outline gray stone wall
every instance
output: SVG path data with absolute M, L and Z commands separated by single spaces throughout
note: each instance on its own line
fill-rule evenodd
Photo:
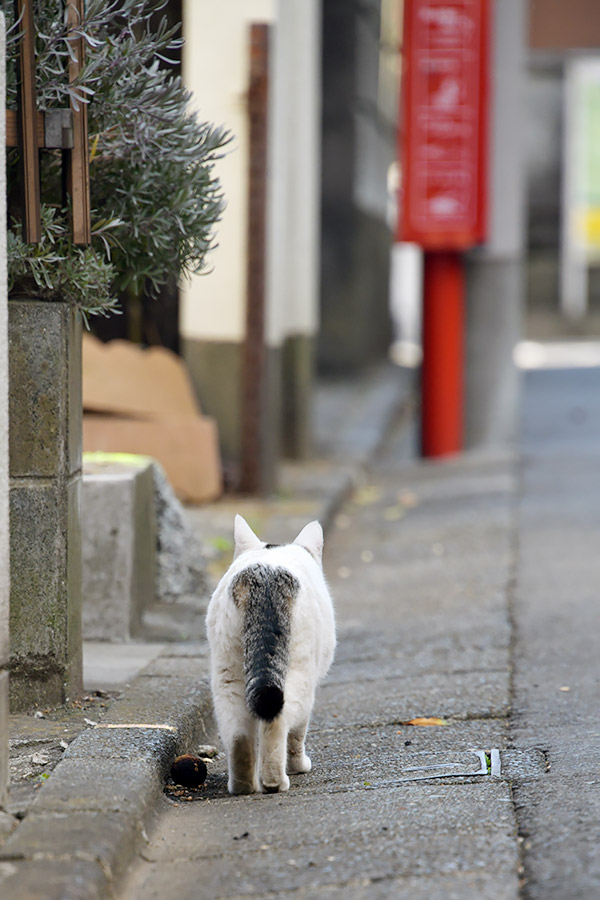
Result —
M 8 779 L 8 675 L 9 639 L 9 556 L 8 457 L 8 345 L 7 320 L 6 228 L 5 203 L 0 205 L 0 808 L 5 804 Z M 0 195 L 5 196 L 6 188 L 5 177 L 5 89 L 4 18 L 0 12 Z
M 67 304 L 13 299 L 9 304 L 10 532 L 11 583 L 10 596 L 10 706 L 16 710 L 63 703 L 81 692 L 81 542 L 79 517 L 81 473 L 81 319 Z

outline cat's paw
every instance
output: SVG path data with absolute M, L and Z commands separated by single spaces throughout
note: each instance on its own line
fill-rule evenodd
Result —
M 274 793 L 288 791 L 290 786 L 290 782 L 287 775 L 283 775 L 282 779 L 277 783 L 273 783 L 263 782 L 262 788 L 264 793 Z
M 304 753 L 301 755 L 288 757 L 288 773 L 293 774 L 305 774 L 310 772 L 312 768 L 311 759 Z
M 259 787 L 257 783 L 238 779 L 230 779 L 228 783 L 228 790 L 230 794 L 237 795 L 251 794 L 259 791 Z

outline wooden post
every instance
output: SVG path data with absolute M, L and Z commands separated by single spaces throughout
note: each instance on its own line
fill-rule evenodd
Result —
M 249 179 L 246 330 L 243 365 L 242 406 L 242 430 L 240 490 L 253 494 L 264 489 L 265 434 L 264 419 L 266 368 L 266 353 L 264 327 L 265 315 L 266 176 L 267 158 L 268 54 L 269 25 L 252 23 L 250 35 L 250 79 L 248 95 L 249 127 Z
M 71 100 L 73 131 L 73 146 L 68 155 L 67 182 L 72 205 L 72 234 L 74 244 L 89 244 L 91 239 L 88 132 L 87 125 L 87 104 L 80 101 L 76 104 Z M 72 84 L 79 75 L 84 62 L 84 39 L 76 34 L 69 38 L 76 58 L 69 60 L 69 80 Z M 77 29 L 84 18 L 84 0 L 69 0 L 67 8 L 69 25 L 73 29 Z
M 35 81 L 35 41 L 32 0 L 16 0 L 16 8 L 17 16 L 22 18 L 23 37 L 19 57 L 19 77 L 18 128 L 21 139 L 21 179 L 23 195 L 23 239 L 28 243 L 38 243 L 41 238 L 39 165 Z

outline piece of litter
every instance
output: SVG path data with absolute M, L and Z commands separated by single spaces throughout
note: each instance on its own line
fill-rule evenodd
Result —
M 34 717 L 40 719 L 45 719 L 45 715 L 39 710 L 38 710 L 34 712 Z
M 558 689 L 562 692 L 570 692 L 571 688 L 568 686 L 562 686 Z
M 492 749 L 490 752 L 491 772 L 489 773 L 494 777 L 501 777 L 501 765 L 500 754 L 498 749 Z
M 36 765 L 46 766 L 50 761 L 49 754 L 39 751 L 32 754 L 31 759 L 32 763 Z
M 410 720 L 397 723 L 406 726 L 444 726 L 448 724 L 447 720 L 437 717 L 417 717 Z M 403 732 L 396 732 L 399 734 Z
M 200 745 L 198 748 L 198 757 L 213 758 L 218 755 L 218 749 L 212 745 Z
M 85 717 L 84 718 L 84 722 L 89 726 L 94 727 L 98 725 L 98 723 L 97 722 L 92 720 Z
M 68 749 L 68 745 L 69 746 L 67 742 L 63 740 L 62 739 L 59 743 L 62 749 L 63 748 L 64 750 Z
M 135 723 L 113 724 L 109 723 L 105 724 L 93 723 L 88 724 L 94 724 L 97 728 L 106 729 L 150 729 L 165 730 L 174 733 L 178 730 L 173 726 L 165 724 L 147 723 Z

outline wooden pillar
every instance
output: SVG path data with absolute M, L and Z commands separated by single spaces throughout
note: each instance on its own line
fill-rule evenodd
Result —
M 250 72 L 248 96 L 249 131 L 249 179 L 246 327 L 243 363 L 242 405 L 242 428 L 240 490 L 251 494 L 268 489 L 268 475 L 265 463 L 266 446 L 265 421 L 267 358 L 265 339 L 265 294 L 267 187 L 266 181 L 267 157 L 269 26 L 265 24 L 252 24 L 250 28 Z

